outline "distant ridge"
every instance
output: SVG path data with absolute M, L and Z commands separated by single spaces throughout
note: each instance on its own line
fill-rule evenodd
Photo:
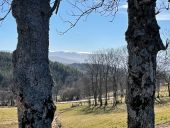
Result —
M 54 52 L 49 52 L 49 59 L 54 62 L 55 61 L 65 64 L 81 63 L 85 63 L 85 61 L 88 57 L 89 53 L 85 52 L 71 52 L 65 51 L 67 52 L 63 51 L 58 51 Z
M 56 51 L 52 52 L 54 51 L 51 52 L 50 50 L 49 55 L 49 60 L 53 61 L 54 62 L 58 62 L 63 64 L 67 64 L 82 63 L 86 63 L 86 59 L 87 60 L 89 55 L 91 54 L 87 52 L 78 52 L 62 51 Z M 0 50 L 0 52 L 12 53 L 12 51 L 6 50 Z

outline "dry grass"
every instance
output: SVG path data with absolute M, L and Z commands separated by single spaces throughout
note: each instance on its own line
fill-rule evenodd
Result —
M 127 118 L 125 106 L 124 104 L 120 105 L 119 105 L 117 109 L 113 109 L 110 107 L 103 108 L 95 107 L 88 108 L 87 106 L 70 107 L 73 105 L 71 103 L 67 103 L 65 104 L 58 104 L 57 107 L 59 118 L 62 124 L 63 128 L 125 128 L 127 127 L 126 122 L 126 116 Z M 0 108 L 0 128 L 17 128 L 17 112 L 16 108 Z M 170 122 L 170 98 L 164 98 L 164 99 L 161 104 L 156 104 L 155 108 L 156 118 L 156 124 Z
M 17 120 L 17 112 L 16 108 L 0 108 L 0 128 L 17 128 L 18 125 Z
M 96 108 L 98 107 L 92 108 L 88 108 L 84 106 L 82 106 L 73 108 L 72 109 L 70 104 L 59 104 L 58 107 L 59 117 L 62 124 L 63 128 L 126 128 L 127 126 L 127 122 L 126 124 L 127 118 L 127 116 L 125 106 L 124 104 L 120 105 L 119 105 L 117 109 L 112 109 L 111 107 L 103 108 Z M 169 98 L 164 98 L 164 100 L 160 102 L 162 102 L 162 104 L 156 104 L 155 108 L 156 118 L 156 124 L 162 124 L 160 123 L 170 122 L 170 103 Z

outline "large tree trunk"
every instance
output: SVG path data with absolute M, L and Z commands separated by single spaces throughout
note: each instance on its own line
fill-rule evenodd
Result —
M 128 16 L 129 20 L 128 25 L 128 29 L 126 33 L 126 38 L 128 45 L 129 60 L 128 67 L 129 72 L 128 77 L 127 98 L 128 124 L 128 128 L 154 128 L 154 103 L 155 87 L 156 65 L 156 56 L 158 51 L 165 49 L 161 39 L 160 40 L 159 28 L 155 16 L 155 12 L 156 0 L 145 0 L 141 1 L 135 0 L 128 0 Z
M 53 119 L 55 108 L 52 98 L 52 90 L 53 82 L 50 74 L 49 65 L 48 55 L 49 39 L 49 24 L 50 14 L 49 16 L 50 8 L 50 0 L 13 0 L 12 5 L 12 13 L 16 20 L 17 25 L 18 37 L 18 44 L 16 49 L 13 53 L 13 69 L 15 92 L 17 95 L 18 118 L 19 122 L 19 128 L 51 128 L 51 123 Z

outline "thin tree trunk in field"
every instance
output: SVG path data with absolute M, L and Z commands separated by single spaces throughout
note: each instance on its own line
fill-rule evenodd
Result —
M 170 98 L 170 84 L 168 82 L 168 95 Z
M 12 13 L 16 20 L 17 25 L 18 39 L 18 44 L 16 49 L 13 53 L 13 66 L 14 84 L 15 92 L 17 95 L 18 118 L 19 122 L 19 128 L 51 128 L 51 123 L 53 119 L 55 108 L 52 98 L 52 90 L 53 82 L 50 74 L 49 65 L 48 55 L 49 39 L 49 24 L 50 14 L 49 16 L 50 8 L 50 0 L 13 0 L 12 5 Z
M 156 57 L 159 50 L 166 49 L 162 42 L 160 38 L 159 29 L 155 16 L 155 12 L 156 0 L 145 0 L 141 1 L 133 0 L 128 0 L 128 18 L 129 20 L 128 25 L 128 29 L 126 33 L 126 38 L 128 45 L 128 51 L 129 55 L 128 62 L 129 60 L 128 67 L 128 72 L 129 70 L 128 76 L 127 99 L 126 104 L 127 102 L 128 120 L 128 128 L 154 128 L 154 105 L 155 87 L 156 65 Z
M 105 79 L 105 104 L 103 105 L 107 106 L 108 104 L 108 100 L 107 102 L 108 98 L 108 75 L 109 69 L 108 64 L 106 68 Z
M 93 73 L 92 71 L 91 81 L 92 89 L 92 94 L 94 98 L 94 78 Z M 91 100 L 91 97 L 90 98 Z M 93 105 L 93 102 L 92 103 Z
M 99 82 L 99 96 L 100 108 L 103 104 L 102 99 L 102 78 L 100 73 Z
M 107 99 L 108 101 L 108 93 L 107 95 L 108 91 L 107 82 L 107 76 L 105 79 L 105 106 L 109 105 L 108 104 Z
M 94 101 L 94 106 L 97 106 L 97 90 L 96 85 L 97 87 L 97 83 L 98 82 L 94 81 L 94 77 L 93 74 L 91 79 L 92 81 L 92 90 Z M 95 75 L 95 79 L 96 81 L 96 77 Z
M 113 107 L 116 107 L 117 103 L 117 92 L 116 94 L 117 90 L 117 86 L 116 79 L 115 77 L 117 76 L 114 76 L 113 79 L 113 83 L 112 87 L 113 91 Z
M 95 104 L 93 105 L 97 106 L 97 98 L 98 92 L 97 94 L 98 87 L 97 89 L 98 85 L 98 80 L 97 79 L 98 73 L 95 77 L 95 81 L 94 92 L 94 98 Z

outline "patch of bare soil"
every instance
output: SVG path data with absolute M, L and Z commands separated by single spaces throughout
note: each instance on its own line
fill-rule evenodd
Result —
M 156 127 L 154 128 L 170 128 L 170 122 L 166 122 L 168 123 L 164 123 L 156 125 Z
M 52 124 L 52 128 L 62 128 L 62 127 L 61 123 L 59 119 L 59 115 L 56 113 L 54 117 L 53 123 Z

